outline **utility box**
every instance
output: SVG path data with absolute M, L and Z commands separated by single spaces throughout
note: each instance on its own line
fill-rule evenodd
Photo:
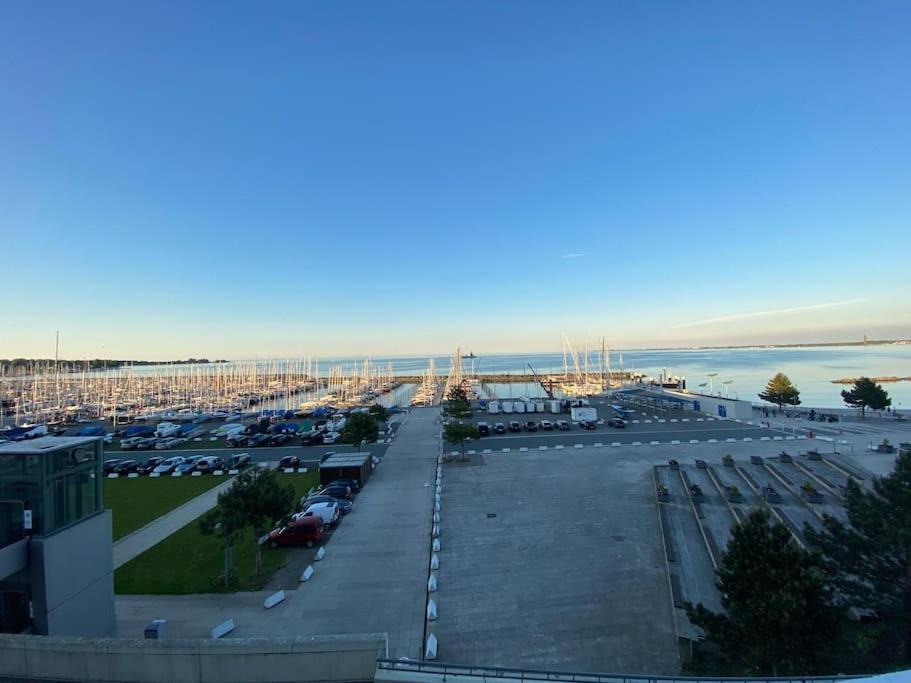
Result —
M 145 639 L 150 639 L 159 640 L 164 638 L 165 630 L 165 626 L 168 620 L 160 619 L 156 619 L 148 624 L 144 631 Z
M 571 407 L 571 420 L 578 422 L 597 421 L 597 409 L 590 407 Z

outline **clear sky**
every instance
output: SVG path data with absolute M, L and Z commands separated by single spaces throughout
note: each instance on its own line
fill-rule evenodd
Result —
M 61 330 L 61 356 L 169 359 L 190 356 L 228 357 L 447 352 L 458 344 L 481 352 L 559 350 L 561 328 L 577 340 L 604 335 L 612 346 L 774 342 L 911 336 L 911 238 L 911 5 L 907 1 L 739 2 L 376 2 L 19 2 L 0 9 L 0 356 L 53 356 L 55 330 Z

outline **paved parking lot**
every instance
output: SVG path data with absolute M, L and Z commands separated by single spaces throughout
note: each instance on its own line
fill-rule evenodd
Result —
M 669 674 L 680 673 L 657 518 L 649 472 L 635 457 L 615 455 L 612 451 L 585 449 L 566 453 L 476 454 L 469 463 L 446 464 L 441 522 L 442 546 L 438 593 L 439 617 L 433 628 L 439 640 L 439 661 L 568 670 Z

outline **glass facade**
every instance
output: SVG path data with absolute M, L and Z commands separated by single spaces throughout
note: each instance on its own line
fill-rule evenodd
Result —
M 99 439 L 73 446 L 62 441 L 60 447 L 43 447 L 40 453 L 17 449 L 0 449 L 0 543 L 0 547 L 21 538 L 23 534 L 48 535 L 102 510 L 102 447 Z M 32 530 L 24 529 L 24 511 L 32 511 Z

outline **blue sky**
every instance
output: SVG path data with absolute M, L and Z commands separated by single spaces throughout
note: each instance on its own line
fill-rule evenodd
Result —
M 17 3 L 0 9 L 0 259 L 4 289 L 0 328 L 0 356 L 51 356 L 57 328 L 63 357 L 231 357 L 444 352 L 458 344 L 481 351 L 559 350 L 561 329 L 578 339 L 604 335 L 613 346 L 799 341 L 911 335 L 908 225 L 911 214 L 911 7 L 905 2 L 618 3 L 461 2 Z

